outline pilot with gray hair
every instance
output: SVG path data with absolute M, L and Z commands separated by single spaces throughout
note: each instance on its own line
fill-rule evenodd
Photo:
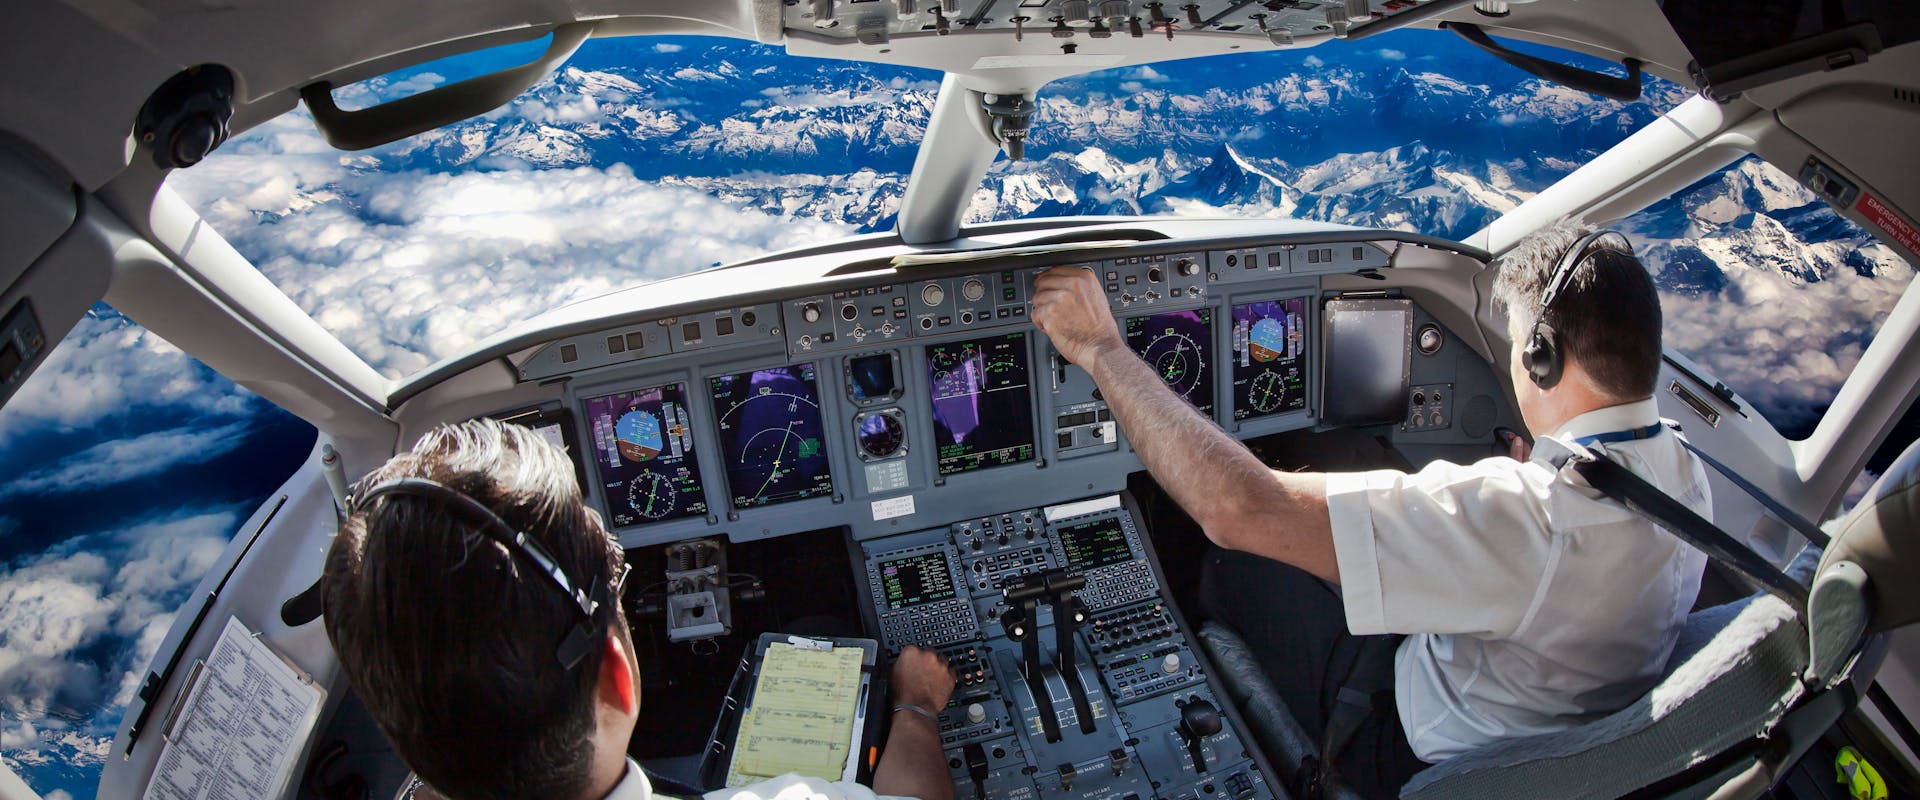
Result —
M 350 513 L 328 554 L 322 579 L 326 631 L 353 689 L 406 765 L 430 788 L 415 795 L 469 799 L 644 800 L 663 788 L 627 756 L 642 702 L 638 662 L 620 598 L 627 572 L 623 551 L 583 499 L 567 454 L 528 429 L 489 419 L 435 428 L 360 482 Z M 874 788 L 791 775 L 711 794 L 713 798 L 873 800 L 875 793 L 952 800 L 953 792 L 934 715 L 947 704 L 955 680 L 940 655 L 909 646 L 893 666 L 891 732 L 874 774 Z
M 1204 563 L 1202 615 L 1227 624 L 1244 637 L 1296 720 L 1327 748 L 1338 769 L 1315 777 L 1339 779 L 1366 796 L 1392 796 L 1416 772 L 1433 763 L 1502 740 L 1569 729 L 1629 705 L 1656 684 L 1700 587 L 1706 557 L 1645 517 L 1589 487 L 1566 462 L 1573 451 L 1612 459 L 1707 519 L 1712 507 L 1704 467 L 1662 423 L 1652 396 L 1662 361 L 1660 300 L 1650 277 L 1619 233 L 1585 231 L 1565 221 L 1534 233 L 1498 260 L 1493 299 L 1507 313 L 1513 391 L 1533 446 L 1516 437 L 1512 454 L 1465 464 L 1436 461 L 1417 471 L 1297 472 L 1273 470 L 1168 388 L 1125 344 L 1096 276 L 1079 268 L 1054 268 L 1036 279 L 1032 319 L 1064 357 L 1089 372 L 1146 468 L 1217 546 Z

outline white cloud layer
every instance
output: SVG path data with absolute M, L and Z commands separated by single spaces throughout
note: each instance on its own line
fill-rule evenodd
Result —
M 300 114 L 274 120 L 231 150 L 169 180 L 203 216 L 316 320 L 386 375 L 398 377 L 415 371 L 515 322 L 568 302 L 774 250 L 850 235 L 852 227 L 747 209 L 692 188 L 641 181 L 628 166 L 460 173 L 367 171 L 361 158 L 326 149 Z
M 82 318 L 0 413 L 0 443 L 25 430 L 43 426 L 65 431 L 90 427 L 134 409 L 166 407 L 190 414 L 231 416 L 247 413 L 253 395 L 204 367 L 177 348 L 125 318 L 112 313 L 94 313 Z
M 250 426 L 243 421 L 214 427 L 186 427 L 149 433 L 128 438 L 107 441 L 67 457 L 55 464 L 32 471 L 0 486 L 0 500 L 36 495 L 70 493 L 106 487 L 162 473 L 180 466 L 205 462 L 231 451 L 242 443 Z
M 58 761 L 78 766 L 97 765 L 177 609 L 224 551 L 239 515 L 233 510 L 201 510 L 112 532 L 86 534 L 0 572 L 0 748 L 9 767 L 36 766 Z

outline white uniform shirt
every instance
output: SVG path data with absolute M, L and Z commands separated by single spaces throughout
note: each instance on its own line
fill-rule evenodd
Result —
M 1437 462 L 1414 474 L 1388 470 L 1328 475 L 1327 497 L 1348 626 L 1353 634 L 1408 633 L 1396 654 L 1395 685 L 1399 714 L 1413 752 L 1434 763 L 1493 741 L 1572 728 L 1629 705 L 1657 682 L 1697 593 L 1707 557 L 1636 513 L 1587 486 L 1570 467 L 1556 472 L 1551 462 L 1582 437 L 1658 424 L 1657 405 L 1649 399 L 1584 413 L 1537 442 L 1528 463 L 1497 456 L 1466 466 Z M 1710 520 L 1711 502 L 1703 466 L 1668 429 L 1650 438 L 1592 446 Z
M 907 800 L 876 795 L 870 788 L 852 781 L 828 781 L 788 772 L 788 774 L 750 785 L 717 790 L 704 795 L 702 800 Z M 651 785 L 643 770 L 629 757 L 626 775 L 604 800 L 652 800 Z

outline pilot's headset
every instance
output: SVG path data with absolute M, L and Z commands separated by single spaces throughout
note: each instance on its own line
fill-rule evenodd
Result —
M 1535 323 L 1528 341 L 1521 353 L 1521 363 L 1534 384 L 1543 390 L 1551 389 L 1561 380 L 1566 359 L 1557 341 L 1558 332 L 1547 322 L 1546 315 L 1559 295 L 1566 290 L 1578 268 L 1590 258 L 1600 256 L 1632 258 L 1632 246 L 1623 235 L 1613 230 L 1600 230 L 1583 237 L 1567 249 L 1557 264 L 1542 295 Z

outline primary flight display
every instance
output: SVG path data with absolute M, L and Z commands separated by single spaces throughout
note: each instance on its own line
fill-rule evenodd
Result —
M 597 470 L 607 502 L 610 521 L 616 527 L 705 515 L 708 509 L 698 464 L 694 456 L 694 436 L 686 399 L 686 383 L 671 383 L 659 386 L 589 398 L 583 404 L 593 440 Z

